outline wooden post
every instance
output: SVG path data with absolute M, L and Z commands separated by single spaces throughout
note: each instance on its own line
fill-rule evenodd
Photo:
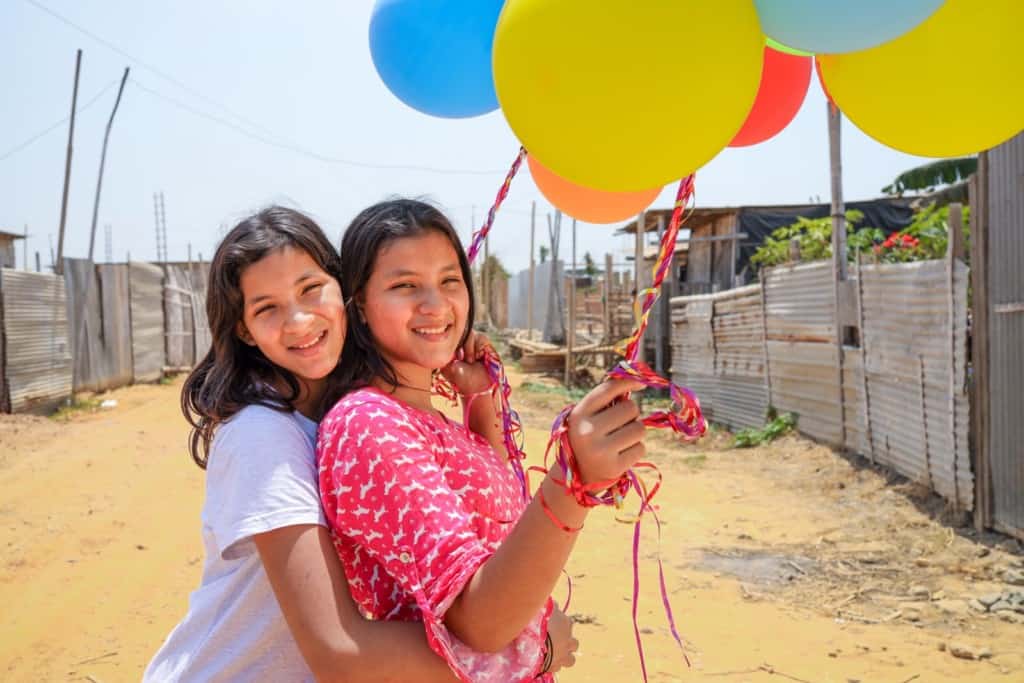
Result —
M 789 260 L 795 263 L 801 262 L 801 254 L 799 238 L 793 237 L 789 243 Z
M 40 255 L 39 251 L 36 251 L 35 254 L 35 272 L 41 272 L 41 268 Z
M 833 260 L 836 277 L 840 282 L 847 279 L 847 260 L 845 210 L 842 186 L 841 145 L 841 113 L 831 102 L 827 102 L 829 139 L 831 190 L 831 204 Z
M 655 315 L 655 369 L 658 375 L 664 376 L 665 370 L 664 345 L 664 338 L 667 326 L 665 320 L 665 306 L 668 302 L 668 296 L 659 296 L 654 313 Z M 663 215 L 658 215 L 657 230 L 658 242 L 660 245 L 665 227 L 665 221 Z
M 536 208 L 536 200 L 531 206 L 530 237 L 530 254 L 528 284 L 527 311 L 527 321 L 528 339 L 533 341 L 534 318 L 535 270 L 536 266 L 535 253 L 535 230 Z
M 114 118 L 118 110 L 123 92 L 129 73 L 129 68 L 126 66 L 111 114 L 106 127 L 101 152 L 100 165 L 98 174 L 90 233 L 88 257 L 89 261 L 93 261 L 94 247 L 98 215 L 98 209 L 101 193 L 107 148 Z
M 842 182 L 840 132 L 841 115 L 837 107 L 829 101 L 827 105 L 830 161 L 831 195 L 833 286 L 835 337 L 837 382 L 837 396 L 839 412 L 839 447 L 845 450 L 846 442 L 845 411 L 843 367 L 843 327 L 840 283 L 847 279 L 847 262 L 845 214 L 842 189 Z
M 867 335 L 865 327 L 865 319 L 863 307 L 863 264 L 862 254 L 858 250 L 857 255 L 857 294 L 856 301 L 860 348 L 860 356 L 862 368 L 862 395 L 866 434 L 868 445 L 868 455 L 871 463 L 875 465 L 875 449 L 873 439 L 873 430 L 870 404 L 868 372 L 868 355 L 866 347 L 866 341 Z
M 75 73 L 74 77 L 72 99 L 64 178 L 59 228 L 58 243 L 54 268 L 56 274 L 63 275 L 63 251 L 65 232 L 70 175 L 71 171 L 76 108 L 82 50 L 78 49 L 76 55 Z
M 970 407 L 971 429 L 975 459 L 975 495 L 974 518 L 976 528 L 980 531 L 993 526 L 992 511 L 991 468 L 989 448 L 990 393 L 989 343 L 988 224 L 988 153 L 983 151 L 978 156 L 978 171 L 970 180 L 970 200 L 971 204 L 970 237 L 971 257 L 970 261 L 972 329 L 971 356 L 973 376 L 971 386 Z
M 645 285 L 646 279 L 644 275 L 645 271 L 644 250 L 645 238 L 646 216 L 645 212 L 641 212 L 638 216 L 635 237 L 635 244 L 634 293 L 633 297 L 638 308 L 642 299 L 642 291 Z M 641 336 L 637 344 L 637 360 L 643 362 L 645 358 L 643 339 Z
M 919 355 L 919 385 L 920 411 L 922 427 L 924 452 L 928 485 L 931 490 L 935 490 L 930 457 L 930 449 L 928 433 L 928 425 L 926 401 L 925 375 L 924 360 L 923 355 Z
M 576 328 L 576 249 L 577 221 L 574 217 L 572 224 L 571 257 L 571 273 L 569 278 L 568 327 L 566 334 L 566 341 L 567 347 L 565 367 L 565 386 L 570 389 L 573 377 L 574 363 L 573 356 Z
M 950 356 L 948 368 L 949 378 L 949 397 L 950 433 L 953 461 L 954 509 L 961 510 L 960 492 L 958 479 L 959 461 L 959 452 L 957 440 L 957 397 L 964 387 L 958 381 L 956 357 L 957 353 L 957 311 L 955 291 L 955 276 L 957 260 L 961 259 L 963 254 L 963 229 L 962 214 L 963 208 L 960 203 L 951 203 L 949 207 L 948 236 L 946 262 L 948 286 L 947 290 L 948 326 Z
M 604 324 L 604 342 L 607 344 L 614 344 L 616 340 L 612 338 L 611 329 L 611 296 L 614 274 L 611 268 L 611 254 L 604 254 L 604 295 L 601 308 L 601 318 Z
M 766 418 L 773 406 L 772 389 L 768 343 L 767 308 L 767 269 L 762 267 L 759 271 L 759 277 L 761 289 L 761 312 L 763 351 L 763 358 L 764 374 L 767 398 L 767 405 Z

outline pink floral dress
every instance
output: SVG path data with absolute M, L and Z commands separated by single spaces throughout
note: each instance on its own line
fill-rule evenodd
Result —
M 519 484 L 508 465 L 485 440 L 454 421 L 414 408 L 369 387 L 345 395 L 321 422 L 317 445 L 321 497 L 353 598 L 366 615 L 376 619 L 424 622 L 429 644 L 463 681 L 511 682 L 533 680 L 542 665 L 547 624 L 552 608 L 551 599 L 509 646 L 499 653 L 478 653 L 450 634 L 443 621 L 445 613 L 480 566 L 495 552 L 525 508 Z

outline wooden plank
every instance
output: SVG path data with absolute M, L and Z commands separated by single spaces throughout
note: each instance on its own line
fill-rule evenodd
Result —
M 603 291 L 602 310 L 602 317 L 604 333 L 604 340 L 609 343 L 615 342 L 611 325 L 611 319 L 613 266 L 611 253 L 605 253 L 605 275 Z
M 527 327 L 529 336 L 532 340 L 534 327 L 534 310 L 535 276 L 536 263 L 535 252 L 535 233 L 536 211 L 536 201 L 533 201 L 531 207 L 530 238 L 530 254 L 528 284 L 527 309 Z
M 574 366 L 573 349 L 576 332 L 576 291 L 577 287 L 576 276 L 577 261 L 576 256 L 577 219 L 573 218 L 572 223 L 571 258 L 571 274 L 568 280 L 569 284 L 568 328 L 566 333 L 567 351 L 565 358 L 564 383 L 567 388 L 571 386 Z
M 958 394 L 956 366 L 956 312 L 955 289 L 955 271 L 956 263 L 963 251 L 962 238 L 963 225 L 962 220 L 962 204 L 952 203 L 949 207 L 948 241 L 946 258 L 947 284 L 947 306 L 949 349 L 949 361 L 947 369 L 949 373 L 948 410 L 950 418 L 949 424 L 952 454 L 954 497 L 954 510 L 961 510 L 960 494 L 958 477 L 959 459 L 956 412 L 956 398 Z
M 973 376 L 970 404 L 971 433 L 974 439 L 975 505 L 975 525 L 980 531 L 993 525 L 989 428 L 990 410 L 989 325 L 988 182 L 988 152 L 980 152 L 978 160 L 978 171 L 970 180 L 971 219 L 970 224 L 972 311 L 972 341 L 971 348 Z
M 768 346 L 766 291 L 765 283 L 766 277 L 766 272 L 763 268 L 759 271 L 760 287 L 760 301 L 761 307 L 760 311 L 762 328 L 762 343 L 764 376 L 766 388 L 767 400 L 767 404 L 770 411 L 773 406 L 772 387 L 769 359 Z
M 639 214 L 637 224 L 638 228 L 635 233 L 635 251 L 634 255 L 635 271 L 635 289 L 634 300 L 638 306 L 642 296 L 641 292 L 647 286 L 646 267 L 643 256 L 644 252 L 644 236 L 646 229 L 646 215 L 644 211 Z M 637 347 L 636 360 L 642 362 L 645 360 L 643 337 L 638 340 Z
M 861 362 L 862 398 L 870 462 L 875 465 L 875 451 L 870 403 L 866 341 L 863 304 L 863 272 L 862 268 L 863 262 L 862 254 L 857 251 L 857 275 L 856 304 L 857 322 L 859 333 L 860 357 Z

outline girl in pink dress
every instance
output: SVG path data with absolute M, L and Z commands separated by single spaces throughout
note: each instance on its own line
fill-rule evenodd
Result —
M 567 622 L 549 598 L 587 513 L 553 476 L 545 477 L 531 501 L 524 501 L 522 488 L 507 462 L 496 402 L 484 393 L 490 382 L 480 360 L 487 340 L 471 332 L 474 306 L 468 262 L 453 227 L 436 208 L 415 200 L 393 200 L 367 208 L 351 224 L 342 241 L 342 283 L 350 324 L 339 367 L 339 400 L 322 421 L 317 444 L 321 498 L 354 600 L 370 618 L 423 622 L 429 643 L 461 680 L 507 682 L 549 678 L 547 633 Z M 584 483 L 615 479 L 645 454 L 638 407 L 622 395 L 642 388 L 638 382 L 619 380 L 599 385 L 569 415 L 569 436 Z M 431 406 L 432 379 L 441 370 L 469 404 L 466 426 L 449 419 Z

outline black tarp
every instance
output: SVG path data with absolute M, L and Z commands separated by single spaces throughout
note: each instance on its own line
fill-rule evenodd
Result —
M 756 250 L 775 229 L 791 225 L 800 217 L 811 219 L 827 217 L 832 212 L 829 204 L 795 206 L 745 207 L 738 209 L 737 222 L 737 231 L 748 235 L 741 241 L 736 267 L 737 274 L 743 272 Z M 872 227 L 881 229 L 887 234 L 904 229 L 912 222 L 914 212 L 908 199 L 877 199 L 866 201 L 854 201 L 845 203 L 846 211 L 855 210 L 863 213 L 864 217 L 854 228 Z

